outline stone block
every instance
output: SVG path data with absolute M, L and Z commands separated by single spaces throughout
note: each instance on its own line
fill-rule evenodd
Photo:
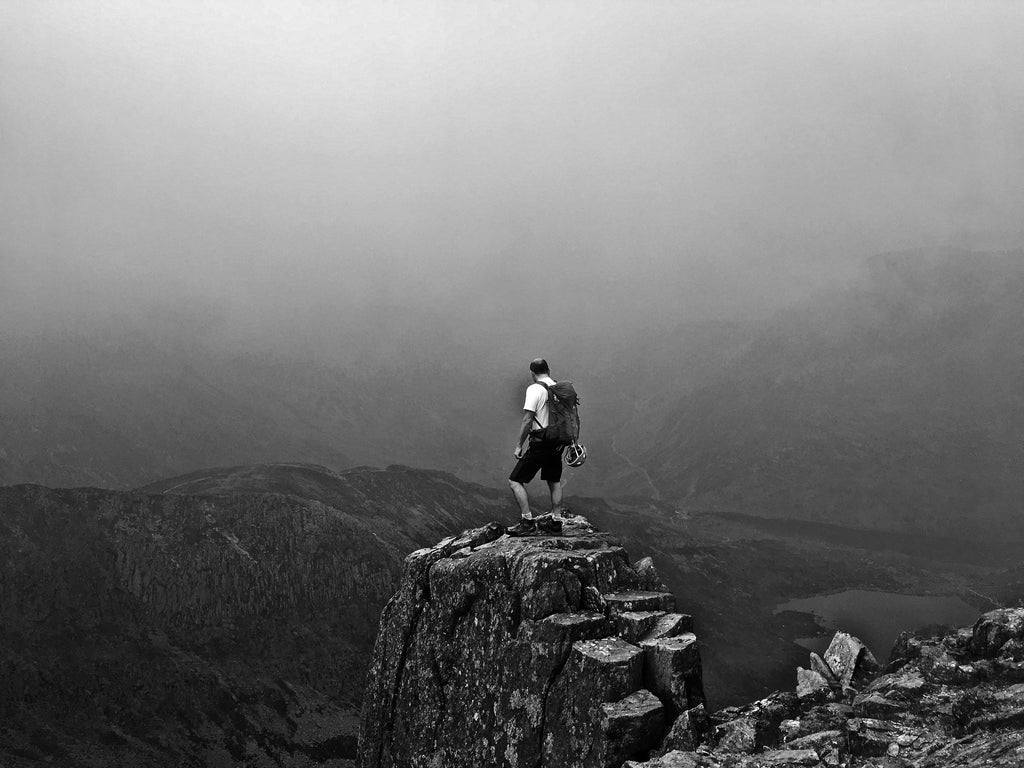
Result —
M 647 635 L 656 624 L 658 620 L 667 614 L 660 611 L 627 611 L 620 613 L 613 613 L 612 618 L 616 634 L 630 642 L 635 643 L 642 637 Z
M 660 611 L 665 612 L 674 610 L 674 597 L 671 593 L 636 590 L 607 593 L 603 595 L 604 601 L 612 613 L 619 613 L 633 611 Z
M 577 767 L 602 765 L 606 744 L 600 728 L 604 704 L 621 700 L 642 688 L 644 654 L 642 650 L 616 637 L 578 641 L 573 644 L 564 668 L 552 687 L 545 706 L 546 727 L 542 749 L 546 764 Z
M 594 612 L 584 612 L 580 613 L 560 613 L 551 615 L 539 621 L 526 621 L 522 623 L 523 630 L 522 638 L 529 642 L 544 643 L 572 643 L 579 640 L 598 639 L 607 635 L 608 629 L 608 620 L 603 614 Z
M 618 767 L 625 759 L 646 755 L 658 742 L 665 727 L 666 712 L 660 700 L 647 690 L 639 690 L 614 703 L 606 703 L 601 706 L 600 722 L 603 741 L 603 766 Z
M 696 694 L 695 689 L 701 678 L 701 662 L 696 635 L 689 634 L 646 641 L 641 644 L 644 651 L 644 677 L 647 688 L 654 692 L 673 712 L 681 712 L 691 707 L 691 693 Z M 694 700 L 693 705 L 703 700 L 703 692 L 701 687 L 699 700 Z
M 694 631 L 694 621 L 691 615 L 679 613 L 666 613 L 661 616 L 650 630 L 640 640 L 651 640 L 690 633 Z

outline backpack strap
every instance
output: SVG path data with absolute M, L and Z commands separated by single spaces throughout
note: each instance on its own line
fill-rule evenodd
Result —
M 543 386 L 548 393 L 549 401 L 551 396 L 549 386 L 545 382 L 539 381 L 534 382 Z M 546 429 L 540 424 L 536 411 L 533 414 L 533 419 L 537 425 L 541 429 Z

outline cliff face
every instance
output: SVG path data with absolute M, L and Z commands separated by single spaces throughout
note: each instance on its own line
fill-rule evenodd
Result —
M 408 556 L 398 591 L 383 611 L 364 701 L 359 757 L 362 768 L 487 765 L 517 768 L 619 766 L 626 758 L 647 756 L 682 713 L 704 710 L 700 658 L 690 616 L 675 612 L 674 597 L 664 590 L 649 560 L 632 565 L 622 548 L 578 517 L 560 536 L 511 538 L 497 525 L 484 526 Z
M 623 548 L 578 517 L 560 536 L 509 537 L 494 523 L 408 555 L 398 590 L 383 611 L 362 710 L 358 765 L 362 768 L 620 768 L 768 768 L 775 766 L 866 768 L 1020 768 L 1024 763 L 1024 609 L 1000 609 L 983 615 L 973 627 L 902 635 L 884 667 L 858 639 L 839 631 L 824 655 L 811 654 L 808 668 L 797 669 L 796 691 L 776 692 L 758 702 L 707 712 L 700 657 L 690 615 L 675 612 L 674 599 L 664 589 L 649 558 L 631 564 Z

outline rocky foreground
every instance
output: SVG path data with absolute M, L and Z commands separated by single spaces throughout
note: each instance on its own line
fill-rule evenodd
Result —
M 644 762 L 627 762 L 629 768 L 756 768 L 772 766 L 885 766 L 889 768 L 918 768 L 1024 766 L 1024 609 L 1000 609 L 983 615 L 973 627 L 941 633 L 904 634 L 897 643 L 889 663 L 881 669 L 868 649 L 848 633 L 837 633 L 824 657 L 811 653 L 809 669 L 798 668 L 796 693 L 779 692 L 747 706 L 722 710 L 680 734 L 670 733 L 657 751 L 662 755 Z
M 384 610 L 365 695 L 358 763 L 365 768 L 436 766 L 584 767 L 622 764 L 627 759 L 651 753 L 677 716 L 704 704 L 700 658 L 690 615 L 675 612 L 674 597 L 664 590 L 649 559 L 630 564 L 625 550 L 578 518 L 559 536 L 511 538 L 495 523 L 409 555 L 399 590 Z
M 839 632 L 823 657 L 812 653 L 808 668 L 797 670 L 796 691 L 776 693 L 746 706 L 710 711 L 704 695 L 700 654 L 691 616 L 676 611 L 674 597 L 665 590 L 649 558 L 632 563 L 623 548 L 579 517 L 559 536 L 508 537 L 497 523 L 469 531 L 407 557 L 399 590 L 384 609 L 365 694 L 359 745 L 359 765 L 365 768 L 504 766 L 511 768 L 767 768 L 771 766 L 874 766 L 932 768 L 951 766 L 1024 766 L 1024 609 L 1003 609 L 983 615 L 973 628 L 902 636 L 884 668 L 855 637 Z

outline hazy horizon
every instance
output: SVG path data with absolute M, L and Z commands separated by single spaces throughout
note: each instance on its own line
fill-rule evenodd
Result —
M 412 322 L 465 323 L 481 335 L 545 337 L 547 324 L 609 329 L 715 318 L 754 318 L 851 273 L 863 256 L 916 247 L 1020 248 L 1024 240 L 1018 212 L 1024 207 L 1024 9 L 1012 3 L 395 3 L 101 2 L 77 5 L 31 1 L 6 3 L 1 22 L 0 130 L 0 314 L 8 331 L 40 327 L 59 317 L 75 323 L 113 311 L 141 317 L 170 311 L 233 334 L 339 337 L 367 310 L 407 309 Z

